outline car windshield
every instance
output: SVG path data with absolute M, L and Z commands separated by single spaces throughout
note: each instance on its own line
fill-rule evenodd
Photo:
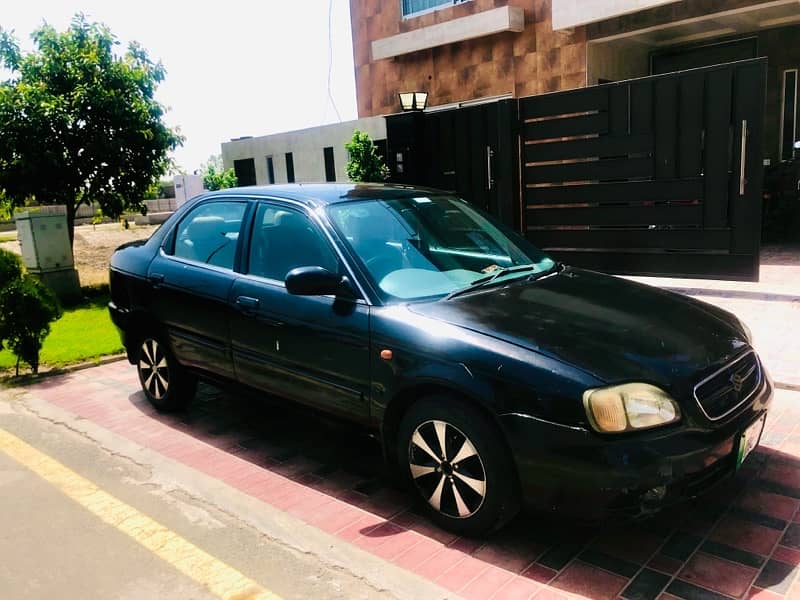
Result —
M 534 276 L 555 268 L 555 262 L 521 237 L 471 207 L 464 200 L 448 195 L 421 195 L 412 197 L 344 202 L 330 205 L 327 210 L 334 227 L 360 261 L 385 302 L 402 302 L 436 298 L 450 295 L 473 286 L 506 282 L 514 278 Z

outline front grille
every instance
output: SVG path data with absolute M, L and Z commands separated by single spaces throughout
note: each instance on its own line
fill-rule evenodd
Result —
M 753 351 L 749 351 L 699 383 L 694 387 L 694 396 L 704 414 L 711 420 L 719 420 L 730 414 L 749 400 L 758 388 L 761 381 L 761 369 L 757 356 Z

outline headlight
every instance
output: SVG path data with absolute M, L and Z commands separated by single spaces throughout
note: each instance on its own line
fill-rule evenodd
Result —
M 590 424 L 597 431 L 607 433 L 615 433 L 652 428 L 665 425 L 679 421 L 681 417 L 678 405 L 666 392 L 657 387 L 642 383 L 632 383 L 612 387 L 586 390 L 583 395 L 583 401 Z

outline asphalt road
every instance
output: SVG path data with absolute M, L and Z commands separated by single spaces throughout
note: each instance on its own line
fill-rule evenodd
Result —
M 135 450 L 110 435 L 98 440 L 67 418 L 29 406 L 12 390 L 0 391 L 0 596 L 7 599 L 28 598 L 212 598 L 216 597 L 353 599 L 415 596 L 414 586 L 393 590 L 321 557 L 328 539 L 309 539 L 306 532 L 296 532 L 280 514 L 252 514 L 250 506 L 231 489 L 203 482 L 195 471 Z M 254 585 L 245 595 L 235 593 L 237 577 Z M 169 543 L 153 542 L 156 534 L 169 537 Z M 423 586 L 418 589 L 420 597 L 432 597 Z M 259 518 L 265 522 L 265 527 L 252 526 Z M 123 519 L 112 516 L 128 511 Z

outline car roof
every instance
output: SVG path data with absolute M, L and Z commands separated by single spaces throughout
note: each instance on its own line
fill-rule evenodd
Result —
M 204 194 L 202 198 L 211 198 L 217 196 L 238 196 L 274 198 L 284 198 L 303 203 L 311 207 L 322 206 L 345 201 L 370 199 L 379 200 L 413 197 L 423 195 L 448 193 L 442 191 L 429 188 L 392 184 L 360 183 L 298 183 L 232 188 Z

